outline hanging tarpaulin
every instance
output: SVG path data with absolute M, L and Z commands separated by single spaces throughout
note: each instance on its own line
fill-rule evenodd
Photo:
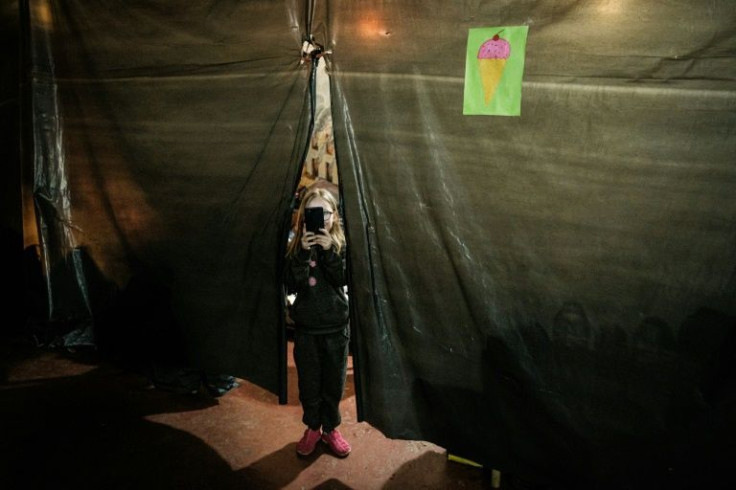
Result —
M 656 3 L 558 0 L 485 2 L 435 0 L 375 1 L 331 3 L 335 133 L 345 197 L 353 275 L 350 304 L 355 308 L 366 419 L 392 437 L 429 439 L 457 454 L 506 471 L 536 476 L 540 482 L 557 482 L 552 488 L 698 488 L 703 474 L 727 476 L 728 458 L 733 458 L 736 316 L 736 168 L 733 157 L 736 152 L 736 26 L 732 0 Z M 502 98 L 514 56 L 525 55 L 523 117 L 469 117 L 460 111 L 470 67 L 478 77 L 473 94 L 480 107 L 486 104 L 479 62 L 509 55 L 489 107 Z M 511 26 L 529 26 L 526 53 L 519 46 Z M 482 34 L 469 43 L 468 33 L 476 28 Z
M 486 115 L 519 116 L 521 109 L 521 92 L 526 48 L 527 26 L 513 27 L 501 27 L 477 28 L 469 30 L 467 46 L 463 114 L 470 115 Z
M 280 3 L 265 1 L 226 3 L 203 0 L 168 2 L 166 9 L 150 1 L 134 0 L 118 5 L 105 2 L 30 0 L 28 12 L 35 169 L 35 199 L 41 222 L 51 301 L 62 320 L 93 315 L 98 347 L 126 357 L 241 376 L 275 392 L 278 387 L 279 324 L 283 309 L 280 287 L 281 233 L 307 139 L 309 70 L 300 63 L 300 48 L 304 35 L 304 2 Z

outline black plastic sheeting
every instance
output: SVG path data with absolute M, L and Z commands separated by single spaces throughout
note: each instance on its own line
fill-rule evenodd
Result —
M 94 342 L 147 344 L 144 358 L 163 351 L 168 364 L 186 361 L 213 371 L 242 375 L 273 391 L 278 384 L 279 323 L 283 306 L 278 281 L 279 243 L 299 165 L 309 115 L 306 91 L 309 71 L 300 67 L 301 16 L 292 18 L 284 4 L 224 2 L 38 2 L 29 2 L 32 41 L 36 203 L 48 267 L 52 315 L 61 318 L 88 313 L 99 326 Z M 146 317 L 135 319 L 136 306 Z
M 653 2 L 567 1 L 192 1 L 30 1 L 35 195 L 54 316 L 89 315 L 97 340 L 120 345 L 127 334 L 199 367 L 245 377 L 277 393 L 283 358 L 283 300 L 279 283 L 284 231 L 309 127 L 309 63 L 300 63 L 301 42 L 310 31 L 329 53 L 336 141 L 350 251 L 352 324 L 361 416 L 390 437 L 431 440 L 462 456 L 538 481 L 592 488 L 688 488 L 730 477 L 725 467 L 736 455 L 736 92 L 736 12 L 730 0 Z M 521 118 L 461 116 L 468 28 L 529 25 Z M 145 297 L 162 316 L 137 332 L 134 310 L 142 301 L 118 299 Z

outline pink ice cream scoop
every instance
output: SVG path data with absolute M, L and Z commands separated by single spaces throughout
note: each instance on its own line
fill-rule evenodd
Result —
M 479 49 L 477 59 L 507 59 L 510 55 L 510 44 L 504 39 L 500 38 L 498 34 L 495 34 L 492 39 L 489 39 L 482 44 Z
M 511 53 L 510 44 L 506 40 L 501 38 L 496 34 L 481 45 L 477 55 L 484 94 L 485 103 L 488 104 L 493 97 L 503 74 L 506 62 Z

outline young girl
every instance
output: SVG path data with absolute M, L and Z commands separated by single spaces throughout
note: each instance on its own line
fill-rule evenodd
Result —
M 308 426 L 296 448 L 298 454 L 304 456 L 311 454 L 321 438 L 337 456 L 344 457 L 350 453 L 351 448 L 336 428 L 341 422 L 339 407 L 345 383 L 349 337 L 348 314 L 348 303 L 343 287 L 346 283 L 345 276 L 345 238 L 339 219 L 337 202 L 331 193 L 323 189 L 314 189 L 307 192 L 303 198 L 297 214 L 295 235 L 288 246 L 286 280 L 288 291 L 297 293 L 290 315 L 295 324 L 294 356 L 298 375 L 299 398 L 303 409 L 302 421 Z M 304 222 L 305 208 L 323 208 L 324 226 L 318 233 L 307 232 Z

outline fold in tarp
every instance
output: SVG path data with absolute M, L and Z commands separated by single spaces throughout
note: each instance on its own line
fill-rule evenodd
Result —
M 147 332 L 156 343 L 177 335 L 192 364 L 242 376 L 276 392 L 283 305 L 278 279 L 284 230 L 310 124 L 309 63 L 300 64 L 301 43 L 309 32 L 329 53 L 335 139 L 350 250 L 350 293 L 362 415 L 390 437 L 426 439 L 492 467 L 545 481 L 600 488 L 692 487 L 722 476 L 734 454 L 736 267 L 736 61 L 736 15 L 729 0 L 669 3 L 546 1 L 462 2 L 438 1 L 227 2 L 29 2 L 33 64 L 35 192 L 50 278 L 49 294 L 58 315 L 104 315 L 119 290 L 143 275 L 171 312 L 164 335 Z M 520 117 L 462 116 L 467 30 L 498 25 L 529 26 Z

